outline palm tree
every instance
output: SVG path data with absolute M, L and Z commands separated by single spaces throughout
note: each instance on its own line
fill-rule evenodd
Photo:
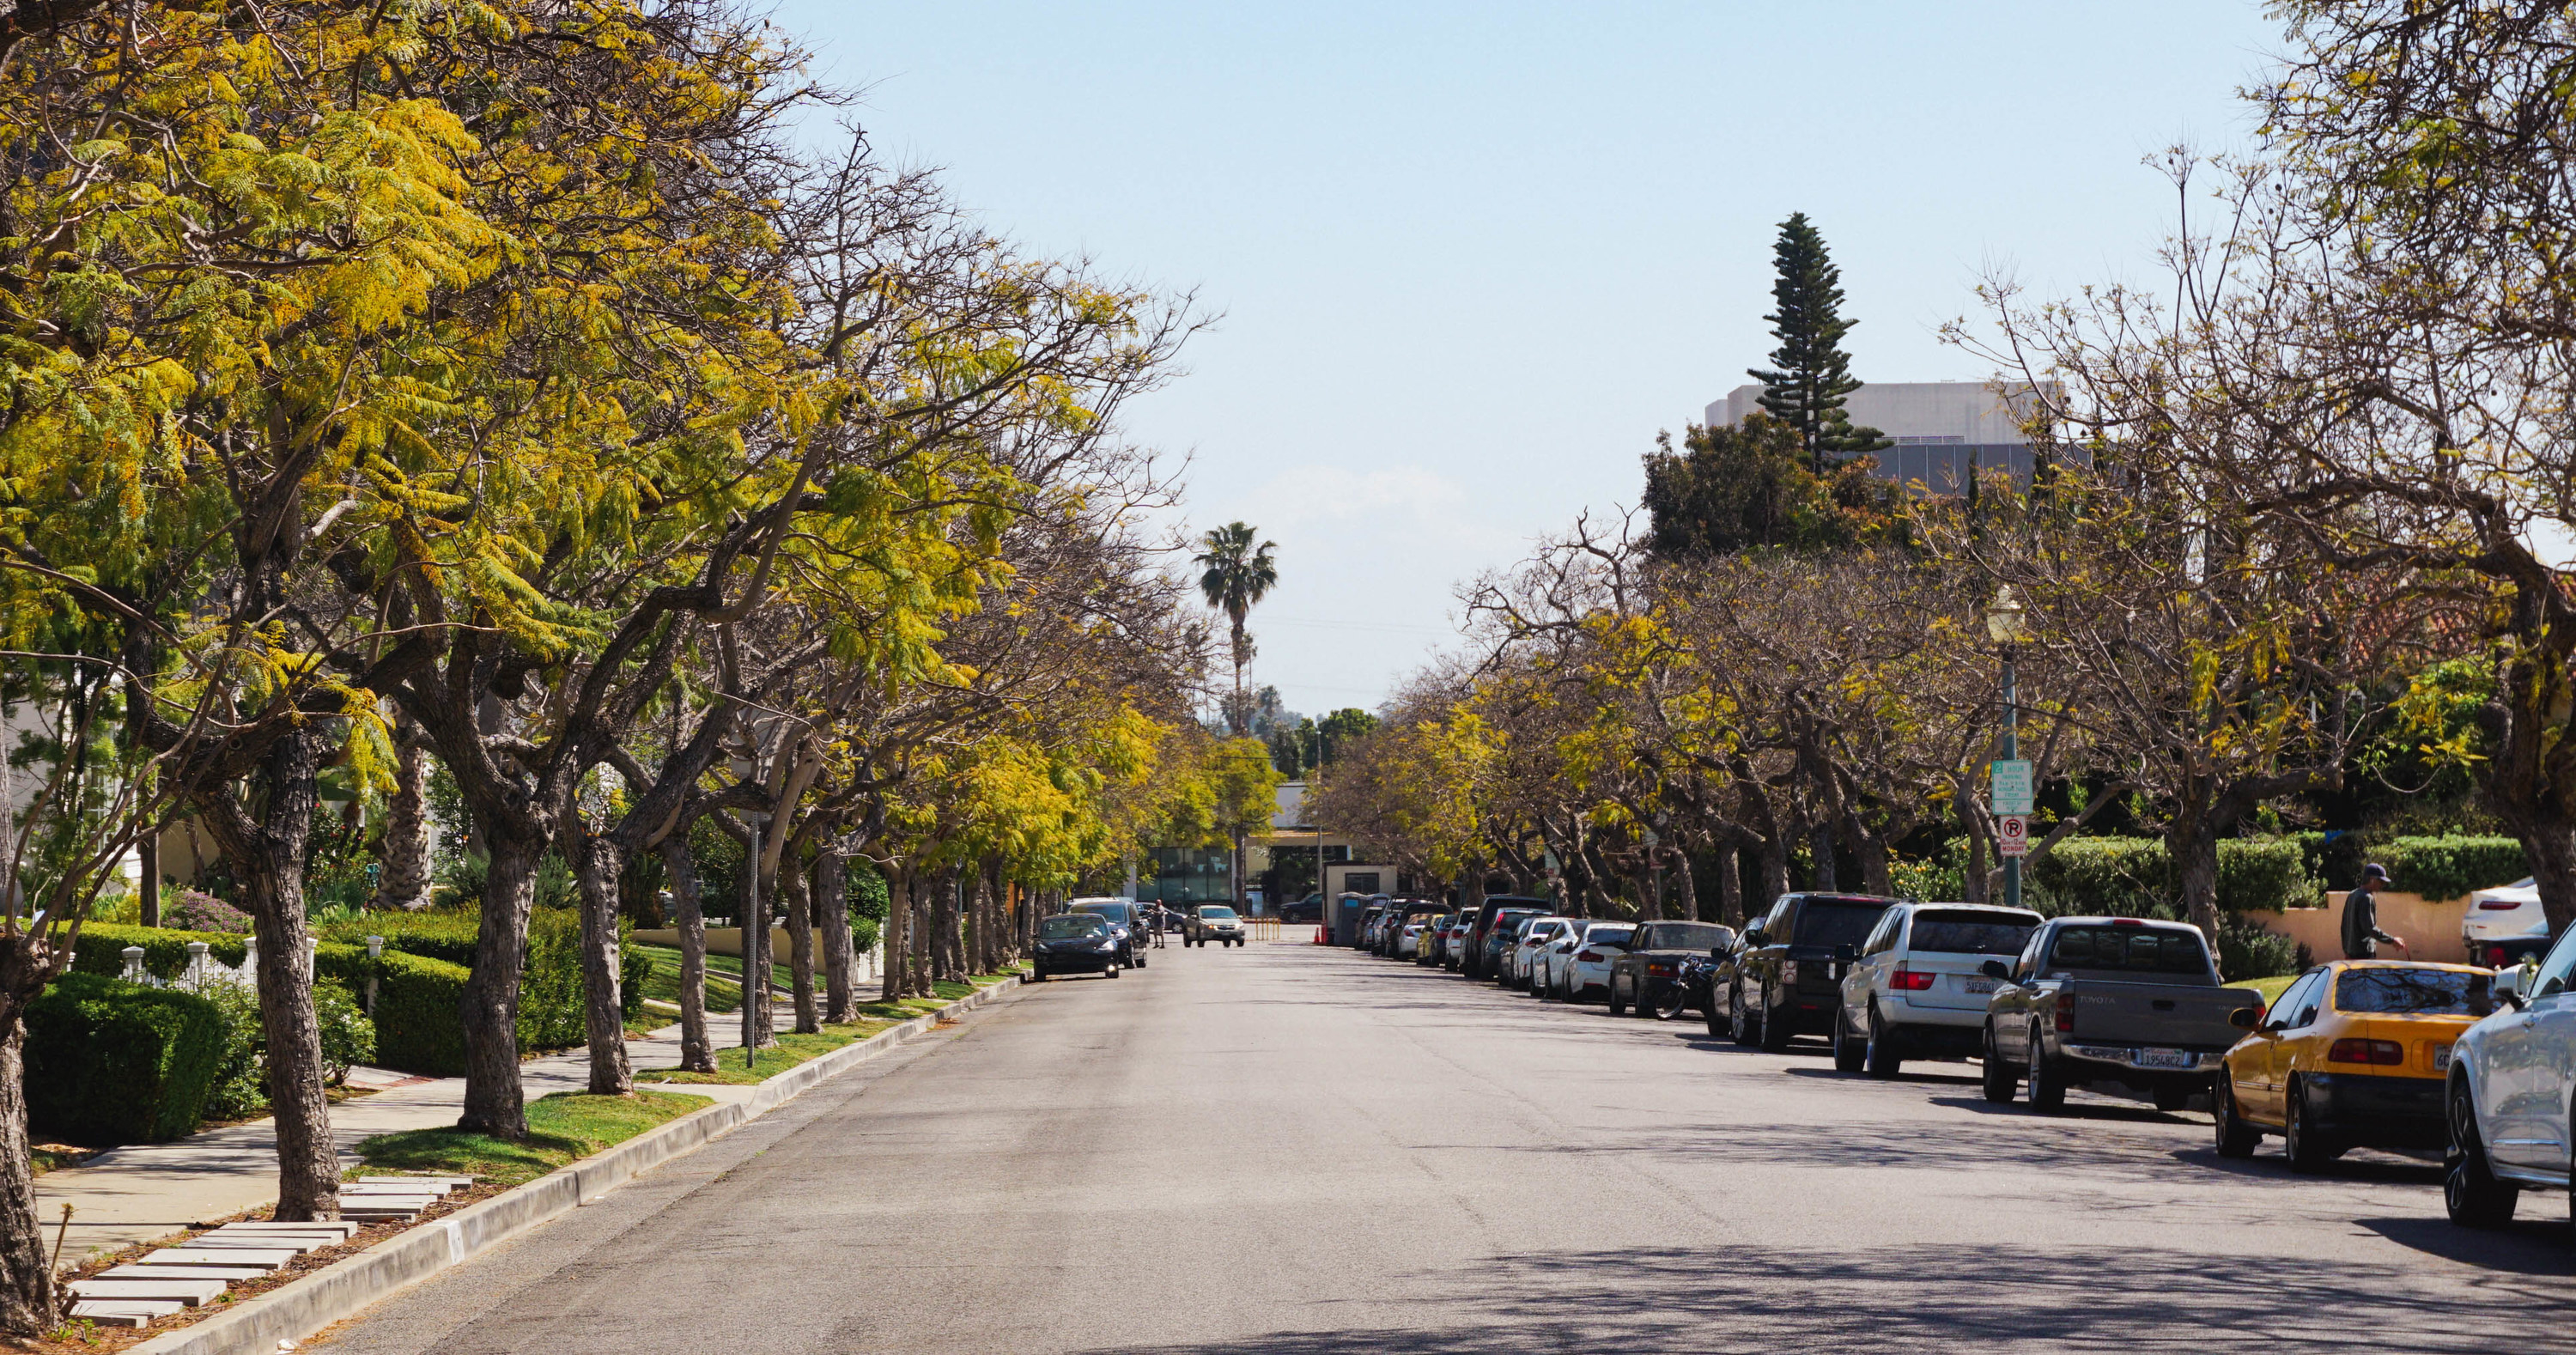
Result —
M 1209 606 L 1224 612 L 1231 623 L 1231 648 L 1234 671 L 1234 693 L 1227 710 L 1228 726 L 1237 737 L 1249 734 L 1249 710 L 1243 694 L 1243 671 L 1253 648 L 1245 626 L 1249 611 L 1278 582 L 1273 553 L 1277 543 L 1263 540 L 1255 547 L 1256 528 L 1240 520 L 1204 533 L 1205 550 L 1192 559 L 1203 571 L 1198 582 Z

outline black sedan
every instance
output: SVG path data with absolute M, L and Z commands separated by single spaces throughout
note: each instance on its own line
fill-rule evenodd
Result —
M 1118 977 L 1122 969 L 1122 947 L 1108 920 L 1092 913 L 1072 913 L 1040 919 L 1033 963 L 1033 981 L 1043 981 L 1059 974 L 1101 973 L 1110 978 Z

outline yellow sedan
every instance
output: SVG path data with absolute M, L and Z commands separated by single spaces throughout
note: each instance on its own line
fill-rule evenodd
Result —
M 2384 961 L 2337 961 L 2303 973 L 2268 1007 L 2254 1029 L 2227 1053 L 2212 1095 L 2217 1151 L 2228 1158 L 2249 1156 L 2265 1134 L 2280 1134 L 2293 1170 L 2314 1172 L 2353 1147 L 2406 1148 L 2440 1147 L 2445 1141 L 2442 1098 L 2452 1044 L 2463 1031 L 2493 1010 L 2492 971 L 2463 965 Z

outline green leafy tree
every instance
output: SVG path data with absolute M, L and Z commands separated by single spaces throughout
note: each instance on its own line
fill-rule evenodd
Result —
M 1893 445 L 1878 429 L 1851 425 L 1844 411 L 1845 398 L 1864 384 L 1852 375 L 1840 343 L 1856 322 L 1842 318 L 1840 278 L 1822 238 L 1802 212 L 1783 221 L 1775 249 L 1775 311 L 1766 317 L 1781 345 L 1769 355 L 1776 369 L 1747 372 L 1766 387 L 1759 401 L 1763 410 L 1795 432 L 1811 471 L 1820 476 L 1850 458 L 1883 450 Z
M 1243 670 L 1252 655 L 1252 643 L 1245 625 L 1249 612 L 1278 581 L 1274 559 L 1275 541 L 1254 542 L 1258 529 L 1238 520 L 1204 534 L 1204 550 L 1192 559 L 1201 569 L 1200 588 L 1210 607 L 1223 612 L 1229 620 L 1231 657 L 1234 670 L 1234 690 L 1227 709 L 1229 731 L 1239 737 L 1250 734 L 1250 712 L 1243 689 Z
M 1815 472 L 1795 429 L 1759 412 L 1735 427 L 1689 428 L 1681 451 L 1674 451 L 1667 436 L 1644 458 L 1645 486 L 1642 501 L 1651 525 L 1643 545 L 1650 555 L 1672 562 L 1757 548 L 1832 549 L 1901 541 L 1905 534 L 1896 489 L 1854 462 Z

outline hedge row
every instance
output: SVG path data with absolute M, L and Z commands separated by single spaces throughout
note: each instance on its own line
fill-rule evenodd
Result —
M 319 930 L 323 939 L 363 945 L 366 935 L 384 936 L 386 949 L 433 958 L 470 968 L 475 960 L 480 916 L 472 910 L 369 914 L 365 917 L 326 924 Z
M 224 1051 L 225 1023 L 214 1003 L 190 993 L 147 987 L 89 973 L 67 974 L 27 1008 L 24 1077 L 30 1121 L 49 1132 L 91 1143 L 163 1142 L 195 1131 Z
M 2512 837 L 2462 834 L 2401 836 L 2371 841 L 2365 834 L 2308 832 L 2297 835 L 2307 855 L 2309 871 L 2330 890 L 2347 890 L 2358 885 L 2365 864 L 2380 864 L 2390 870 L 2393 888 L 2438 900 L 2456 899 L 2478 889 L 2506 885 L 2533 873 L 2519 841 Z
M 2155 838 L 2073 837 L 2060 842 L 2031 866 L 2030 882 L 2058 912 L 2140 916 L 2173 912 L 2180 897 L 2179 882 L 2164 841 Z M 2218 846 L 2218 904 L 2221 912 L 2272 911 L 2319 902 L 2316 882 L 2308 873 L 2302 844 L 2294 839 L 2222 839 Z

